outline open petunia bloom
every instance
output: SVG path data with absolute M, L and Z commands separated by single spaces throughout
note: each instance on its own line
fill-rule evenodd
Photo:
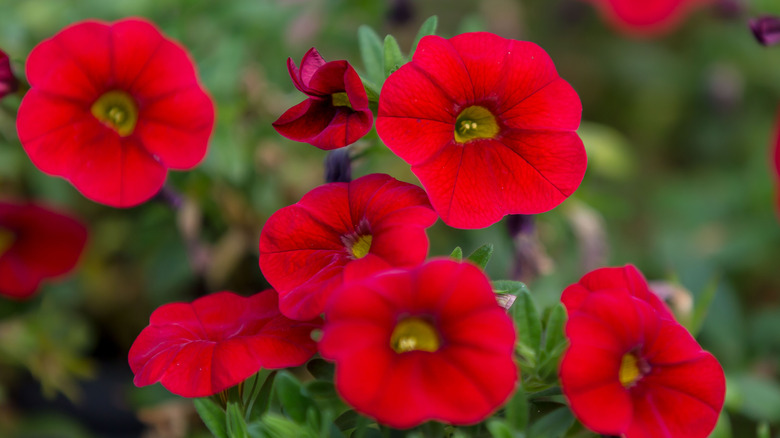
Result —
M 505 39 L 490 33 L 478 32 L 459 35 L 448 40 L 437 36 L 427 36 L 420 41 L 412 61 L 402 66 L 385 81 L 380 97 L 376 131 L 388 147 L 408 163 L 428 193 L 434 208 L 446 224 L 460 228 L 483 228 L 495 223 L 507 214 L 536 214 L 552 209 L 573 193 L 582 181 L 587 161 L 582 142 L 576 133 L 581 117 L 581 103 L 574 89 L 559 76 L 548 54 L 534 43 Z
M 689 11 L 700 5 L 713 2 L 710 0 L 583 0 L 594 4 L 600 11 L 606 20 L 619 30 L 627 34 L 637 36 L 654 36 L 668 32 L 676 27 Z
M 290 139 L 311 144 L 321 149 L 330 150 L 346 146 L 360 139 L 371 129 L 373 122 L 373 115 L 369 107 L 368 97 L 359 75 L 347 61 L 342 60 L 326 62 L 314 47 L 303 56 L 299 69 L 290 57 L 287 62 L 289 73 L 296 88 L 309 98 L 289 109 L 273 123 L 274 128 L 282 135 Z
M 322 326 L 319 318 L 309 321 L 292 321 L 279 313 L 277 294 L 271 289 L 248 297 L 243 297 L 230 292 L 220 292 L 197 299 L 191 303 L 172 303 L 161 306 L 152 313 L 149 326 L 143 329 L 129 351 L 129 364 L 135 376 L 134 383 L 140 387 L 159 382 L 172 393 L 185 397 L 203 397 L 218 393 L 243 381 L 263 368 L 276 369 L 302 365 L 316 353 L 317 346 L 311 338 L 311 331 Z
M 635 297 L 647 302 L 662 316 L 674 320 L 674 316 L 666 304 L 650 289 L 646 280 L 642 273 L 634 265 L 628 265 L 621 267 L 610 267 L 597 269 L 588 273 L 581 278 L 579 282 L 568 286 L 561 295 L 561 300 L 570 315 L 577 310 L 591 293 L 596 292 L 608 293 L 610 292 L 621 293 L 626 290 Z
M 0 49 L 0 98 L 14 92 L 18 89 L 18 82 L 11 69 L 10 60 L 7 54 Z
M 322 313 L 326 302 L 332 291 L 342 283 L 344 267 L 357 260 L 377 258 L 391 266 L 412 266 L 420 263 L 427 257 L 428 243 L 425 229 L 433 224 L 437 218 L 423 190 L 416 186 L 402 182 L 383 174 L 371 174 L 347 183 L 329 183 L 310 191 L 296 204 L 280 209 L 269 218 L 262 230 L 259 245 L 259 265 L 267 281 L 279 292 L 281 312 L 292 319 L 310 319 Z
M 214 108 L 211 100 L 200 86 L 191 60 L 181 46 L 165 37 L 149 22 L 134 17 L 109 24 L 93 21 L 85 21 L 72 25 L 35 47 L 29 56 L 26 69 L 31 88 L 24 97 L 18 113 L 17 128 L 21 143 L 32 161 L 41 171 L 67 179 L 87 198 L 110 206 L 127 207 L 146 201 L 162 187 L 168 169 L 191 169 L 203 159 L 214 122 Z
M 33 295 L 42 281 L 68 273 L 75 267 L 85 246 L 87 238 L 87 228 L 75 218 L 32 203 L 20 204 L 0 201 L 0 295 L 15 299 L 26 299 Z
M 323 357 L 335 362 L 335 386 L 341 397 L 358 411 L 394 428 L 409 428 L 430 420 L 462 425 L 482 421 L 503 404 L 515 389 L 518 373 L 513 357 L 515 333 L 511 319 L 497 303 L 488 278 L 475 265 L 439 258 L 410 269 L 392 269 L 346 283 L 333 294 L 326 310 L 326 321 L 319 347 Z
M 662 316 L 648 303 L 634 296 L 626 289 L 590 293 L 570 315 L 565 327 L 565 333 L 571 343 L 563 356 L 559 371 L 562 388 L 574 414 L 588 428 L 603 435 L 617 435 L 628 438 L 673 437 L 706 438 L 715 426 L 725 398 L 725 378 L 721 366 L 711 354 L 703 350 L 685 328 L 674 321 Z

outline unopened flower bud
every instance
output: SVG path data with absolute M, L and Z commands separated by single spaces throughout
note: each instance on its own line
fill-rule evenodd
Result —
M 780 43 L 780 17 L 774 16 L 760 16 L 749 21 L 749 25 L 755 37 L 759 43 L 765 46 L 775 45 L 775 44 Z

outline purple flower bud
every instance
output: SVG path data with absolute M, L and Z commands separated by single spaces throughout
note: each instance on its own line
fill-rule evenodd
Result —
M 749 21 L 749 25 L 758 42 L 765 46 L 768 46 L 780 43 L 780 17 L 774 16 L 760 16 Z
M 16 91 L 18 87 L 18 83 L 16 77 L 14 76 L 10 66 L 10 61 L 8 55 L 0 49 L 0 98 Z
M 326 182 L 349 182 L 352 180 L 351 173 L 351 159 L 347 148 L 343 148 L 330 151 L 326 157 L 325 162 L 325 178 Z

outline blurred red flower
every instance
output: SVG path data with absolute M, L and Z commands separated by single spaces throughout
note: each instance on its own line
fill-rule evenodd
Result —
M 424 230 L 437 220 L 423 189 L 413 185 L 398 181 L 385 174 L 371 174 L 347 183 L 329 183 L 310 191 L 296 204 L 280 209 L 269 218 L 262 230 L 259 245 L 259 265 L 267 281 L 279 292 L 281 313 L 291 318 L 306 320 L 323 313 L 326 301 L 334 289 L 342 283 L 344 267 L 359 259 L 378 258 L 392 266 L 413 266 L 425 260 L 428 250 L 428 240 Z
M 85 246 L 87 238 L 87 231 L 84 225 L 74 218 L 69 216 L 32 203 L 20 204 L 0 201 L 0 294 L 14 299 L 25 299 L 33 295 L 43 280 L 65 274 L 75 267 Z
M 16 91 L 18 87 L 18 82 L 11 69 L 10 64 L 10 60 L 7 54 L 0 49 L 0 98 Z
M 313 47 L 304 56 L 299 69 L 290 57 L 287 62 L 289 73 L 296 88 L 308 96 L 306 100 L 292 107 L 273 123 L 274 128 L 283 136 L 296 141 L 308 143 L 326 151 L 349 145 L 362 137 L 371 129 L 373 122 L 373 115 L 370 109 L 367 94 L 359 76 L 350 64 L 343 60 L 326 62 Z
M 139 387 L 161 382 L 164 387 L 173 393 L 185 397 L 201 397 L 216 394 L 243 381 L 263 368 L 276 369 L 301 365 L 316 353 L 317 347 L 311 337 L 311 331 L 321 326 L 321 319 L 302 322 L 289 320 L 279 313 L 277 294 L 272 289 L 244 298 L 231 292 L 221 292 L 202 297 L 190 303 L 174 303 L 161 306 L 152 313 L 149 326 L 143 329 L 129 351 L 129 364 L 135 376 L 134 383 Z
M 41 171 L 67 179 L 83 194 L 94 201 L 117 207 L 128 207 L 146 201 L 163 186 L 168 168 L 189 169 L 198 164 L 205 155 L 214 120 L 214 105 L 199 84 L 192 62 L 181 46 L 163 36 L 151 23 L 138 19 L 124 19 L 111 24 L 87 21 L 71 25 L 33 49 L 27 63 L 27 76 L 32 88 L 26 94 L 18 111 L 17 130 L 23 146 L 33 162 Z
M 511 319 L 497 303 L 488 279 L 476 266 L 440 258 L 410 269 L 390 269 L 369 277 L 346 283 L 333 294 L 326 310 L 326 323 L 319 346 L 322 356 L 336 363 L 335 385 L 340 395 L 358 411 L 374 418 L 379 422 L 397 428 L 409 428 L 431 419 L 454 424 L 472 424 L 483 420 L 504 403 L 515 389 L 518 373 L 513 357 L 515 334 Z
M 571 86 L 559 77 L 548 54 L 534 43 L 505 39 L 488 32 L 462 34 L 448 40 L 433 35 L 421 39 L 412 62 L 404 65 L 387 79 L 380 95 L 377 132 L 389 148 L 408 163 L 427 191 L 433 206 L 444 222 L 457 228 L 480 228 L 489 226 L 510 213 L 535 214 L 552 209 L 574 192 L 583 179 L 587 160 L 582 142 L 575 131 L 579 125 L 582 110 L 580 100 Z
M 604 435 L 618 435 L 629 438 L 648 437 L 707 437 L 714 428 L 724 401 L 725 391 L 725 379 L 723 371 L 715 357 L 702 349 L 686 329 L 672 320 L 662 316 L 645 301 L 633 296 L 625 288 L 601 292 L 590 293 L 570 315 L 565 328 L 570 344 L 563 356 L 559 371 L 562 388 L 576 417 L 589 429 Z
M 567 309 L 568 314 L 575 312 L 592 292 L 609 292 L 622 293 L 625 289 L 633 296 L 647 302 L 662 316 L 674 320 L 674 316 L 666 304 L 654 293 L 650 289 L 642 273 L 634 265 L 628 265 L 621 267 L 611 267 L 596 269 L 583 276 L 580 281 L 567 287 L 561 295 L 561 301 Z
M 620 31 L 630 35 L 641 36 L 653 36 L 667 32 L 675 28 L 689 11 L 700 5 L 711 2 L 711 0 L 583 0 L 594 4 L 600 11 L 604 18 Z

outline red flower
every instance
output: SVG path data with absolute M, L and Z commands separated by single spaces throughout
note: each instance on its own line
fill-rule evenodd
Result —
M 320 319 L 303 322 L 289 320 L 278 312 L 277 295 L 272 289 L 247 297 L 242 297 L 230 292 L 220 292 L 197 299 L 191 303 L 174 303 L 161 306 L 152 313 L 149 326 L 141 332 L 129 351 L 129 364 L 135 376 L 134 383 L 139 387 L 159 382 L 171 392 L 184 397 L 201 397 L 216 394 L 243 381 L 263 368 L 268 369 L 286 368 L 303 364 L 316 352 L 316 345 L 310 335 L 312 330 L 321 327 Z
M 589 429 L 604 435 L 618 435 L 629 438 L 649 437 L 706 437 L 714 428 L 724 401 L 725 391 L 725 378 L 719 363 L 710 353 L 703 351 L 690 334 L 679 324 L 661 315 L 646 302 L 632 295 L 624 288 L 607 292 L 594 292 L 586 296 L 578 309 L 571 313 L 564 330 L 571 343 L 563 356 L 559 372 L 562 388 L 576 417 Z
M 359 76 L 350 64 L 344 60 L 325 62 L 316 49 L 312 48 L 304 56 L 299 70 L 292 59 L 288 58 L 288 70 L 295 87 L 310 98 L 286 111 L 272 126 L 283 136 L 296 141 L 309 143 L 321 149 L 330 150 L 342 147 L 353 143 L 362 137 L 371 129 L 373 118 L 366 92 Z
M 280 312 L 293 319 L 310 319 L 322 313 L 327 299 L 335 288 L 341 284 L 345 267 L 361 258 L 378 258 L 392 266 L 413 266 L 425 260 L 428 249 L 428 240 L 424 230 L 437 220 L 423 190 L 416 186 L 396 180 L 385 174 L 371 174 L 347 183 L 329 183 L 310 191 L 296 204 L 280 209 L 269 218 L 261 233 L 259 248 L 260 254 L 259 265 L 267 281 L 280 293 Z
M 562 293 L 561 301 L 566 307 L 569 314 L 575 312 L 592 292 L 610 292 L 621 293 L 625 290 L 635 297 L 647 302 L 662 316 L 675 320 L 671 311 L 661 299 L 650 290 L 646 280 L 640 271 L 632 265 L 627 265 L 623 267 L 612 267 L 596 269 L 582 277 L 580 281 L 567 287 Z
M 43 280 L 65 274 L 75 267 L 84 248 L 87 237 L 87 230 L 80 222 L 71 217 L 34 204 L 20 204 L 0 202 L 0 294 L 16 299 L 25 299 L 30 297 L 37 289 Z
M 340 395 L 358 411 L 374 418 L 379 422 L 397 428 L 409 428 L 431 419 L 454 424 L 469 424 L 482 421 L 506 401 L 515 388 L 518 374 L 513 358 L 515 332 L 511 320 L 497 303 L 487 278 L 476 266 L 441 258 L 410 269 L 392 269 L 364 279 L 348 282 L 333 295 L 326 310 L 326 324 L 319 346 L 322 356 L 336 363 L 335 385 Z
M 191 61 L 182 47 L 166 38 L 150 23 L 137 19 L 126 19 L 109 24 L 86 20 L 71 26 L 33 48 L 27 63 L 27 76 L 32 88 L 23 99 L 18 113 L 17 130 L 23 146 L 35 165 L 44 172 L 67 179 L 89 199 L 112 206 L 127 207 L 141 203 L 155 194 L 163 185 L 168 168 L 189 170 L 204 158 L 214 119 L 214 109 L 211 101 L 199 84 Z
M 433 206 L 446 224 L 461 228 L 481 228 L 491 225 L 510 213 L 534 214 L 552 209 L 574 192 L 584 176 L 586 165 L 585 149 L 575 131 L 580 123 L 581 103 L 573 88 L 559 77 L 549 56 L 538 46 L 529 42 L 510 40 L 488 33 L 465 33 L 447 40 L 435 35 L 421 39 L 413 60 L 389 76 L 380 95 L 377 132 L 389 148 L 408 163 L 427 191 Z
M 672 30 L 690 10 L 701 4 L 708 3 L 712 0 L 584 0 L 591 2 L 599 9 L 606 20 L 619 30 L 631 35 L 642 36 L 648 36 L 657 35 Z
M 13 73 L 10 66 L 10 61 L 8 55 L 0 49 L 0 98 L 16 91 L 18 87 L 18 82 Z

